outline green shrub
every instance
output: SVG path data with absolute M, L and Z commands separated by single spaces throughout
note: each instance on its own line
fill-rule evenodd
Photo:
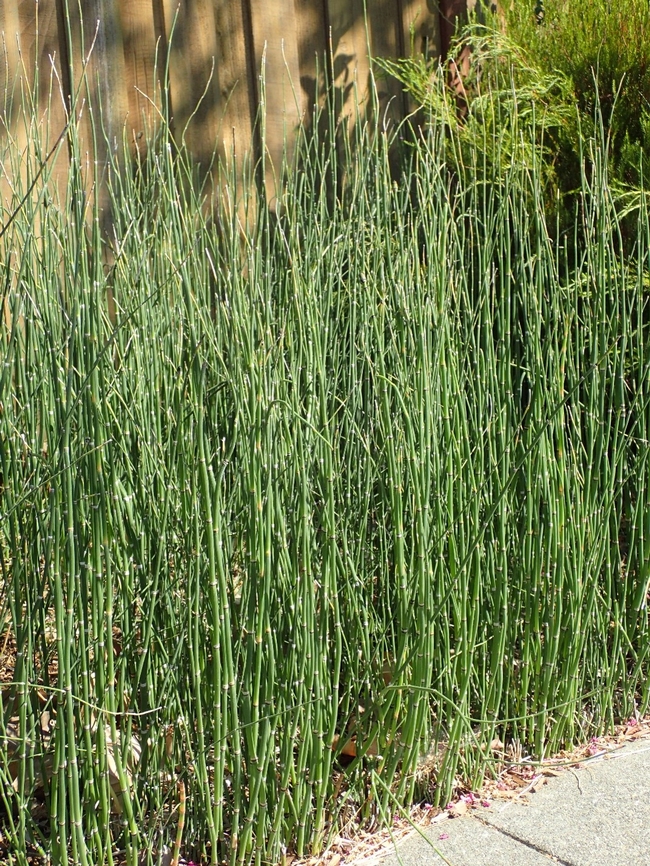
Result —
M 420 111 L 416 118 L 422 129 L 444 127 L 441 158 L 457 173 L 487 189 L 500 185 L 513 165 L 526 166 L 533 172 L 549 217 L 560 209 L 567 225 L 573 218 L 572 192 L 581 186 L 580 145 L 586 138 L 576 106 L 571 80 L 561 71 L 541 70 L 525 49 L 499 27 L 495 18 L 487 25 L 471 22 L 461 30 L 445 63 L 417 57 L 396 61 L 377 61 L 385 71 L 399 79 Z
M 610 189 L 623 214 L 634 210 L 643 194 L 642 165 L 650 143 L 650 7 L 646 0 L 623 0 L 619 3 L 555 0 L 526 0 L 511 4 L 498 14 L 483 11 L 480 25 L 475 18 L 460 29 L 445 64 L 414 57 L 398 62 L 377 61 L 381 67 L 398 78 L 430 124 L 443 123 L 451 134 L 449 146 L 460 149 L 458 163 L 471 162 L 471 170 L 477 178 L 491 179 L 512 161 L 530 164 L 533 154 L 542 161 L 539 174 L 548 208 L 556 214 L 565 230 L 571 225 L 584 170 L 589 170 L 588 148 L 593 148 L 596 136 L 603 135 L 599 146 L 606 147 Z M 624 237 L 635 231 L 627 222 L 622 228 Z
M 523 49 L 542 73 L 563 74 L 571 81 L 577 105 L 585 117 L 593 118 L 596 111 L 600 111 L 611 140 L 614 171 L 620 181 L 638 183 L 639 150 L 650 145 L 650 6 L 646 0 L 571 0 L 525 0 L 510 4 L 503 17 L 506 32 Z

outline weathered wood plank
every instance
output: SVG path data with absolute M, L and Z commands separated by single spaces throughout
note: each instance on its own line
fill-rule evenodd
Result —
M 398 57 L 413 57 L 419 55 L 432 59 L 440 56 L 440 15 L 437 3 L 432 0 L 401 0 L 402 41 Z M 403 98 L 405 113 L 411 113 L 419 108 L 414 101 L 404 94 Z
M 253 63 L 249 63 L 250 41 L 252 35 L 250 31 L 250 21 L 245 18 L 245 9 L 242 3 L 234 3 L 230 0 L 215 0 L 214 11 L 220 94 L 219 135 L 222 153 L 230 169 L 232 159 L 236 159 L 235 174 L 240 177 L 243 159 L 252 152 L 252 133 L 255 112 L 256 92 Z
M 332 83 L 337 111 L 342 115 L 352 119 L 357 115 L 357 109 L 366 110 L 370 79 L 370 67 L 364 9 L 364 0 L 328 0 L 328 13 L 331 35 Z
M 457 19 L 467 11 L 467 0 L 441 0 L 440 5 L 440 53 L 442 57 L 446 57 L 450 47 L 451 40 L 454 35 Z
M 84 0 L 83 5 L 75 0 L 61 0 L 67 34 L 70 86 L 72 93 L 71 111 L 76 118 L 78 151 L 75 155 L 89 194 L 88 204 L 95 202 L 91 194 L 96 194 L 101 228 L 105 237 L 113 238 L 113 221 L 109 194 L 105 180 L 111 164 L 119 167 L 123 149 L 123 143 L 129 111 L 126 70 L 118 0 Z
M 38 4 L 33 0 L 6 0 L 0 6 L 0 31 L 2 35 L 0 65 L 0 138 L 14 141 L 14 155 L 23 154 L 19 173 L 23 190 L 28 176 L 32 178 L 40 163 L 55 145 L 66 124 L 65 106 L 61 88 L 63 74 L 61 64 L 62 51 L 56 9 L 53 3 Z M 51 177 L 51 194 L 56 195 L 58 186 L 65 183 L 68 167 L 66 143 L 62 141 L 58 151 L 51 158 L 44 173 Z M 12 186 L 18 181 L 18 177 L 9 178 L 9 171 L 16 167 L 7 165 L 0 177 L 0 198 L 4 207 L 10 202 Z M 28 171 L 28 140 L 38 143 L 40 152 L 31 151 L 31 164 Z
M 440 14 L 438 8 L 438 3 L 433 0 L 401 0 L 402 11 L 401 9 L 403 39 L 400 52 L 405 58 L 414 54 L 421 54 L 428 58 L 440 56 Z
M 20 29 L 17 0 L 5 0 L 0 9 L 0 47 L 2 51 L 0 58 L 0 129 L 3 139 L 0 154 L 2 169 L 0 173 L 0 224 L 4 224 L 11 210 L 13 202 L 12 191 L 17 181 L 13 176 L 15 166 L 8 164 L 7 142 L 10 138 L 16 140 L 19 148 L 24 148 L 24 137 L 17 128 L 20 95 L 18 77 L 20 54 L 19 47 Z
M 172 130 L 179 141 L 183 138 L 205 177 L 215 154 L 232 169 L 231 157 L 237 158 L 232 177 L 241 180 L 245 156 L 260 157 L 259 140 L 253 132 L 259 96 L 265 94 L 266 194 L 272 199 L 276 174 L 301 120 L 310 119 L 314 104 L 321 103 L 329 81 L 333 85 L 338 113 L 354 118 L 358 108 L 368 114 L 372 56 L 395 57 L 417 50 L 435 54 L 448 45 L 452 16 L 465 9 L 466 0 L 442 0 L 443 27 L 435 0 L 292 0 L 278 4 L 260 0 L 38 0 L 1 0 L 0 29 L 5 32 L 0 70 L 0 112 L 15 137 L 17 103 L 3 107 L 2 100 L 13 90 L 5 71 L 29 70 L 38 64 L 39 76 L 35 99 L 43 122 L 42 133 L 51 143 L 65 123 L 65 106 L 73 92 L 78 98 L 73 110 L 79 114 L 80 157 L 90 187 L 97 166 L 102 177 L 110 152 L 118 154 L 124 135 L 140 152 L 147 139 L 146 128 L 157 116 L 155 101 L 162 98 L 162 77 L 169 58 L 169 90 Z M 381 116 L 400 117 L 405 107 L 397 83 L 379 76 L 377 80 Z M 107 136 L 99 135 L 97 153 L 93 152 L 92 118 Z M 65 157 L 54 167 L 63 181 L 68 169 Z M 264 60 L 264 86 L 259 82 Z M 53 62 L 59 77 L 51 77 Z
M 326 59 L 329 40 L 329 26 L 326 12 L 327 0 L 294 0 L 298 49 L 298 57 L 300 80 L 300 112 L 304 123 L 309 123 L 314 105 L 322 105 L 325 96 L 327 76 Z
M 83 85 L 91 102 L 91 109 L 97 121 L 101 120 L 104 135 L 97 136 L 100 153 L 95 154 L 95 158 L 103 163 L 106 159 L 109 151 L 119 155 L 129 111 L 129 102 L 121 20 L 118 0 L 84 0 L 75 14 L 77 27 L 72 36 L 73 41 L 74 67 L 75 84 L 80 83 L 80 76 L 86 76 Z
M 161 107 L 160 83 L 165 66 L 165 57 L 157 43 L 154 15 L 154 6 L 150 0 L 121 0 L 120 8 L 129 113 L 127 127 L 127 138 L 134 153 L 144 156 L 146 149 L 146 143 L 158 122 L 157 110 Z
M 376 0 L 366 5 L 366 20 L 371 56 L 381 58 L 397 58 L 401 55 L 402 25 L 398 0 Z M 375 67 L 374 73 L 381 124 L 402 119 L 404 111 L 404 105 L 401 86 L 392 78 L 386 76 Z
M 20 78 L 22 34 L 17 0 L 5 0 L 0 7 L 0 46 L 2 53 L 0 60 L 0 122 L 4 140 L 7 134 L 13 134 L 17 116 L 20 110 Z M 4 178 L 6 172 L 2 171 L 0 177 Z
M 39 14 L 35 16 L 38 30 L 35 42 L 33 56 L 38 62 L 38 81 L 37 88 L 40 136 L 44 153 L 48 154 L 65 128 L 67 121 L 67 115 L 64 90 L 66 78 L 64 68 L 66 61 L 65 36 L 61 31 L 60 24 L 55 5 L 38 3 Z M 67 142 L 64 138 L 60 143 L 57 153 L 52 157 L 48 169 L 53 194 L 58 188 L 63 189 L 68 177 L 69 165 Z M 23 0 L 22 6 L 33 8 L 36 4 Z
M 296 15 L 293 3 L 269 4 L 267 0 L 251 0 L 251 13 L 255 67 L 260 76 L 259 96 L 265 110 L 259 126 L 264 146 L 265 182 L 267 198 L 272 201 L 277 192 L 276 185 L 285 155 L 290 160 L 296 131 L 300 122 L 300 69 L 298 55 L 298 39 Z
M 164 0 L 165 29 L 169 46 L 169 81 L 172 115 L 172 128 L 178 143 L 186 143 L 203 179 L 213 166 L 219 142 L 220 110 L 219 74 L 215 14 L 213 0 L 195 0 L 191 2 L 179 2 L 175 0 Z

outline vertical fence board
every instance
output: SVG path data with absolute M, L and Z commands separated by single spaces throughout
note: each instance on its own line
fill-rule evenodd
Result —
M 127 93 L 129 111 L 127 129 L 127 137 L 134 152 L 144 155 L 147 140 L 157 124 L 158 118 L 157 112 L 161 106 L 160 82 L 164 72 L 166 57 L 157 41 L 157 37 L 154 16 L 154 7 L 151 0 L 121 0 L 120 7 Z
M 24 148 L 24 134 L 18 121 L 20 94 L 19 78 L 20 56 L 19 46 L 21 30 L 17 4 L 16 0 L 5 0 L 0 7 L 0 31 L 2 55 L 0 59 L 0 133 L 4 139 L 0 151 L 0 225 L 4 225 L 15 202 L 12 193 L 17 181 L 24 180 L 25 171 L 21 165 L 18 170 L 23 177 L 15 178 L 16 165 L 8 163 L 6 151 L 8 140 L 15 140 L 20 153 Z M 4 310 L 5 322 L 9 324 L 9 312 L 7 306 Z M 0 260 L 4 260 L 7 251 L 0 247 Z
M 401 0 L 402 43 L 401 54 L 405 57 L 412 57 L 420 55 L 430 60 L 440 56 L 440 14 L 437 2 L 433 0 Z M 415 111 L 418 107 L 413 100 L 404 93 L 404 109 L 407 114 Z
M 403 44 L 402 51 L 407 58 L 413 54 L 422 54 L 427 57 L 440 56 L 440 14 L 438 8 L 438 3 L 433 0 L 402 0 L 402 12 Z
M 367 4 L 367 26 L 371 56 L 397 58 L 402 54 L 402 27 L 400 18 L 398 0 L 377 0 Z M 375 70 L 375 78 L 382 124 L 390 119 L 399 120 L 403 115 L 402 89 L 398 82 Z
M 285 150 L 290 160 L 295 133 L 300 123 L 300 71 L 298 55 L 298 37 L 296 16 L 293 2 L 275 6 L 269 4 L 267 0 L 251 0 L 251 11 L 255 65 L 262 78 L 260 85 L 260 96 L 263 100 L 266 111 L 263 127 L 265 150 L 265 183 L 267 196 L 272 199 L 276 193 L 276 176 L 281 167 Z
M 2 64 L 0 64 L 0 85 L 2 89 L 0 93 L 3 99 L 7 88 L 11 87 L 13 75 L 19 68 L 19 52 L 18 43 L 21 31 L 17 0 L 4 0 L 0 7 L 0 35 L 2 39 Z
M 37 20 L 38 30 L 34 56 L 38 61 L 39 72 L 37 94 L 40 137 L 45 155 L 49 153 L 65 129 L 68 118 L 64 88 L 67 76 L 64 72 L 66 62 L 65 38 L 60 29 L 60 23 L 55 5 L 51 3 L 45 4 L 41 3 Z M 69 167 L 67 142 L 64 137 L 60 143 L 57 153 L 53 155 L 47 169 L 51 179 L 51 190 L 54 195 L 57 189 L 65 190 Z M 33 8 L 33 4 L 24 1 L 23 5 Z
M 19 122 L 21 95 L 20 80 L 22 29 L 16 0 L 4 0 L 0 10 L 0 33 L 2 37 L 2 56 L 0 60 L 0 121 L 2 132 L 15 141 L 19 152 L 23 152 L 25 143 L 24 123 Z M 15 166 L 6 164 L 4 158 L 0 162 L 0 218 L 4 224 L 5 216 L 11 206 L 13 189 L 16 183 Z M 21 165 L 20 174 L 25 175 Z M 3 143 L 3 152 L 6 145 L 6 139 Z
M 221 104 L 220 133 L 221 150 L 228 166 L 234 158 L 236 165 L 230 167 L 237 179 L 241 178 L 244 156 L 252 152 L 252 131 L 255 118 L 254 111 L 256 89 L 252 74 L 252 65 L 248 64 L 247 26 L 242 3 L 234 3 L 230 0 L 215 0 L 214 10 Z
M 366 109 L 370 71 L 364 9 L 364 0 L 328 0 L 328 8 L 331 38 L 332 69 L 333 85 L 337 110 L 344 116 L 354 118 L 358 108 L 362 111 Z
M 110 149 L 119 149 L 124 135 L 140 153 L 157 115 L 157 107 L 162 104 L 164 71 L 168 70 L 167 88 L 172 129 L 180 145 L 184 141 L 204 177 L 215 155 L 232 169 L 231 156 L 237 157 L 232 177 L 241 179 L 244 159 L 259 159 L 259 137 L 254 134 L 258 102 L 262 89 L 259 78 L 264 57 L 266 124 L 267 196 L 275 195 L 274 176 L 301 120 L 309 123 L 312 110 L 330 89 L 338 114 L 354 118 L 359 108 L 364 114 L 375 107 L 368 103 L 372 56 L 398 57 L 415 51 L 434 56 L 447 49 L 455 16 L 466 9 L 466 0 L 354 0 L 167 0 L 0 0 L 0 29 L 4 32 L 0 70 L 0 112 L 7 131 L 1 137 L 12 136 L 21 151 L 27 142 L 26 118 L 19 124 L 20 89 L 14 89 L 15 105 L 3 105 L 17 75 L 26 88 L 33 80 L 34 64 L 39 63 L 37 115 L 43 118 L 41 140 L 53 142 L 66 123 L 65 106 L 76 93 L 75 111 L 80 115 L 81 162 L 91 183 L 96 163 L 101 177 Z M 390 105 L 390 116 L 399 119 L 405 108 L 396 82 L 378 77 L 379 111 Z M 92 110 L 97 120 L 101 101 L 103 126 L 109 145 L 100 133 L 95 154 L 90 120 Z M 63 183 L 67 174 L 65 147 L 54 169 Z M 0 194 L 5 202 L 11 187 L 0 175 Z M 50 57 L 55 59 L 58 78 L 52 76 Z
M 314 106 L 321 105 L 325 94 L 328 71 L 326 67 L 329 38 L 329 29 L 326 11 L 326 0 L 319 2 L 312 0 L 294 0 L 298 48 L 298 56 L 300 80 L 300 112 L 304 123 L 309 124 Z
M 220 117 L 219 73 L 217 59 L 217 40 L 213 0 L 197 0 L 179 3 L 175 0 L 164 0 L 166 34 L 169 47 L 169 83 L 173 123 L 172 127 L 179 143 L 185 142 L 195 162 L 199 164 L 202 179 L 212 166 L 219 139 Z
M 440 5 L 440 52 L 443 57 L 447 55 L 454 32 L 456 19 L 466 11 L 468 5 L 467 0 L 441 0 Z
M 123 38 L 118 0 L 84 0 L 79 17 L 81 25 L 80 31 L 83 35 L 83 43 L 87 60 L 85 84 L 93 111 L 101 116 L 104 135 L 98 136 L 98 147 L 100 152 L 94 156 L 103 166 L 107 158 L 108 151 L 119 154 L 129 111 L 129 104 Z
M 117 0 L 84 0 L 83 4 L 74 0 L 64 0 L 63 10 L 68 29 L 67 33 L 70 85 L 76 97 L 72 109 L 78 119 L 78 131 L 80 168 L 89 193 L 88 204 L 97 203 L 102 231 L 107 238 L 113 238 L 113 222 L 108 189 L 104 182 L 112 157 L 119 164 L 129 111 L 126 72 L 121 25 Z M 96 177 L 99 186 L 93 186 Z
M 25 153 L 32 120 L 30 106 L 33 102 L 38 128 L 32 131 L 40 145 L 39 159 L 44 159 L 55 144 L 67 124 L 62 88 L 61 44 L 55 5 L 51 3 L 37 7 L 33 0 L 5 0 L 0 6 L 0 30 L 2 37 L 0 48 L 0 138 L 8 134 L 16 141 L 18 153 Z M 45 168 L 51 179 L 51 191 L 54 195 L 67 178 L 68 164 L 65 140 Z M 8 176 L 15 166 L 5 165 L 0 173 L 0 207 L 5 208 L 10 200 L 12 187 L 16 179 Z M 28 177 L 27 164 L 23 161 L 19 170 L 23 188 Z M 30 169 L 31 174 L 39 167 L 33 163 Z M 23 112 L 23 99 L 26 113 Z

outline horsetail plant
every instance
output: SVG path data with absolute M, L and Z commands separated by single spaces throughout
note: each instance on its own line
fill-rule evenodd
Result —
M 516 739 L 540 756 L 648 709 L 650 559 L 648 257 L 650 233 L 645 196 L 640 196 L 632 255 L 624 255 L 617 210 L 608 185 L 606 140 L 583 140 L 583 179 L 571 233 L 550 224 L 537 133 L 511 119 L 510 149 L 521 140 L 521 157 L 481 163 L 435 118 L 406 145 L 380 129 L 358 124 L 343 147 L 333 118 L 303 135 L 273 211 L 253 196 L 244 205 L 257 214 L 242 231 L 235 208 L 209 220 L 186 153 L 152 143 L 145 163 L 110 173 L 115 255 L 110 272 L 103 267 L 103 238 L 79 172 L 71 172 L 67 201 L 56 206 L 45 170 L 2 237 L 3 322 L 0 331 L 0 545 L 3 665 L 0 698 L 1 832 L 12 862 L 159 864 L 167 848 L 205 863 L 260 864 L 320 850 L 343 823 L 386 818 L 421 796 L 446 803 L 459 775 L 476 784 L 491 770 L 489 743 Z M 26 158 L 40 162 L 36 140 Z

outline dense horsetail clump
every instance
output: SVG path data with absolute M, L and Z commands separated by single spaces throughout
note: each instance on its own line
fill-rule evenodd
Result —
M 275 863 L 285 852 L 319 851 L 342 820 L 383 820 L 419 796 L 445 804 L 460 777 L 477 784 L 490 769 L 490 742 L 517 740 L 538 757 L 611 726 L 619 717 L 646 712 L 649 704 L 650 454 L 650 211 L 641 195 L 633 241 L 623 245 L 608 185 L 606 143 L 584 140 L 583 178 L 572 232 L 564 235 L 547 222 L 540 167 L 522 132 L 523 160 L 494 161 L 490 178 L 457 157 L 453 135 L 433 124 L 400 154 L 381 131 L 358 128 L 345 148 L 326 135 L 305 140 L 272 213 L 260 205 L 247 233 L 233 220 L 210 221 L 183 173 L 184 157 L 161 147 L 142 172 L 114 174 L 115 256 L 110 272 L 104 268 L 101 236 L 73 173 L 66 210 L 51 204 L 45 173 L 2 238 L 3 323 L 0 331 L 0 527 L 3 676 L 0 711 L 0 830 L 12 863 L 27 864 L 29 855 L 55 864 L 154 863 L 166 852 L 211 863 Z

